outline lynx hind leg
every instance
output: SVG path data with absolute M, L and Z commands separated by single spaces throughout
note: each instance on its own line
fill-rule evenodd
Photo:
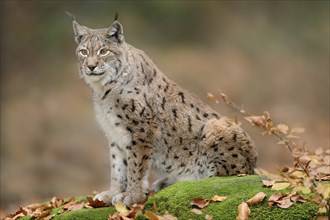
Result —
M 166 178 L 161 178 L 155 181 L 152 186 L 152 190 L 155 192 L 157 192 L 164 188 L 173 184 L 178 181 L 175 178 L 171 177 L 164 177 Z
M 203 130 L 203 144 L 205 148 L 207 154 L 209 158 L 212 158 L 212 162 L 216 165 L 218 171 L 217 175 L 233 175 L 242 173 L 249 174 L 253 174 L 256 166 L 257 157 L 257 153 L 256 148 L 254 142 L 250 136 L 238 125 L 230 121 L 225 117 L 220 118 L 222 119 L 212 119 L 207 122 Z

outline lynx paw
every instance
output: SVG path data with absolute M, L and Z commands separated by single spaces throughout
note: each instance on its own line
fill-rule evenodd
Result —
M 130 193 L 124 192 L 126 193 L 121 193 L 117 195 L 112 198 L 112 204 L 114 204 L 119 201 L 124 203 L 125 205 L 130 206 L 134 204 L 144 202 L 146 198 L 145 194 L 143 193 Z
M 113 198 L 117 193 L 118 195 L 118 192 L 108 191 L 104 191 L 100 193 L 95 196 L 94 196 L 93 200 L 95 201 L 96 200 L 102 201 L 109 205 L 113 204 L 112 203 Z

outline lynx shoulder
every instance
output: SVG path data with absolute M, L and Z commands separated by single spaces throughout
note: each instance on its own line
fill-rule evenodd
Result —
M 73 20 L 73 26 L 77 48 L 77 55 L 80 75 L 91 88 L 93 92 L 94 106 L 97 120 L 109 143 L 111 164 L 111 180 L 109 189 L 94 197 L 110 204 L 120 200 L 128 205 L 144 201 L 149 186 L 148 181 L 149 170 L 154 167 L 159 171 L 161 178 L 153 184 L 153 190 L 158 191 L 162 188 L 181 180 L 196 180 L 213 176 L 235 175 L 240 173 L 253 174 L 256 165 L 257 155 L 255 145 L 250 136 L 237 125 L 230 122 L 199 99 L 165 76 L 142 50 L 137 49 L 125 42 L 122 26 L 116 19 L 109 28 L 101 29 L 92 29 L 84 26 Z

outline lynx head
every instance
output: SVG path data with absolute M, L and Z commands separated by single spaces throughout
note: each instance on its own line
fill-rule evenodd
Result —
M 110 26 L 109 28 L 99 29 L 92 29 L 79 24 L 73 17 L 73 23 L 74 37 L 77 44 L 76 54 L 78 59 L 78 63 L 81 77 L 89 84 L 96 82 L 100 82 L 103 84 L 117 77 L 123 69 L 124 63 L 125 43 L 123 33 L 123 27 L 117 20 L 117 14 L 115 20 Z

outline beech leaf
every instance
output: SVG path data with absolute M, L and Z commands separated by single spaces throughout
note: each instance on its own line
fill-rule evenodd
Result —
M 291 201 L 296 202 L 301 202 L 302 203 L 307 202 L 307 199 L 300 195 L 296 195 L 298 194 L 294 195 L 293 195 L 290 197 Z
M 212 198 L 212 201 L 216 202 L 220 202 L 224 201 L 229 197 L 224 196 L 220 196 L 216 195 Z
M 248 218 L 250 214 L 250 212 L 251 212 L 249 207 L 247 203 L 246 202 L 242 202 L 238 207 L 238 216 L 235 218 L 238 220 L 248 220 Z
M 89 203 L 89 205 L 93 207 L 94 208 L 102 207 L 106 207 L 108 205 L 102 201 L 97 200 L 93 200 L 93 198 L 91 197 L 87 197 L 87 199 Z
M 280 183 L 275 183 L 272 187 L 271 189 L 273 190 L 280 191 L 278 190 L 283 190 L 290 186 L 290 183 L 286 182 L 282 182 Z
M 120 213 L 128 213 L 129 211 L 126 206 L 123 202 L 116 202 L 114 205 L 116 210 Z
M 196 198 L 192 200 L 191 203 L 192 206 L 196 206 L 202 209 L 206 207 L 210 202 L 210 200 L 201 198 Z
M 261 180 L 262 184 L 267 187 L 270 187 L 274 185 L 275 183 L 275 181 L 269 180 Z
M 266 196 L 266 194 L 262 192 L 259 192 L 246 202 L 249 206 L 252 206 L 258 204 L 262 202 Z
M 194 208 L 190 211 L 198 215 L 201 215 L 202 213 L 202 211 L 198 209 Z
M 159 219 L 157 215 L 154 213 L 150 211 L 145 211 L 144 216 L 149 220 L 158 220 Z
M 286 197 L 288 198 L 286 198 L 282 200 L 278 201 L 277 206 L 284 209 L 291 207 L 293 204 L 293 202 L 291 202 L 290 198 Z
M 212 220 L 213 218 L 213 217 L 209 215 L 205 215 L 205 220 Z

